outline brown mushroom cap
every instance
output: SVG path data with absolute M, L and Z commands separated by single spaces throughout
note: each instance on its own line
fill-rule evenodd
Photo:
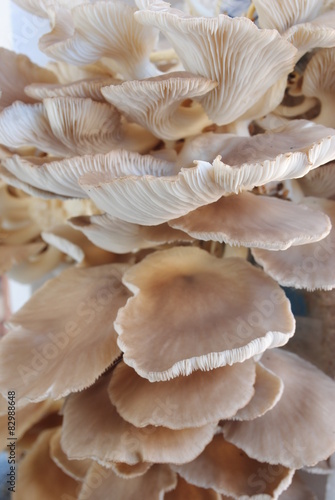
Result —
M 166 382 L 158 382 L 152 383 L 141 377 L 131 368 L 122 362 L 114 370 L 108 390 L 112 402 L 121 416 L 137 427 L 144 427 L 150 425 L 167 427 L 173 429 L 179 429 L 202 426 L 209 423 L 232 417 L 238 409 L 248 404 L 254 393 L 255 367 L 253 360 L 248 360 L 243 363 L 230 366 L 225 366 L 209 372 L 195 372 L 187 377 L 182 376 Z M 218 401 L 217 394 L 221 394 Z
M 274 467 L 267 463 L 263 463 L 253 459 L 248 456 L 240 449 L 224 440 L 221 435 L 216 435 L 211 442 L 199 456 L 193 461 L 187 464 L 173 467 L 186 481 L 200 487 L 207 488 L 212 488 L 218 492 L 227 495 L 231 495 L 233 498 L 242 500 L 247 499 L 257 499 L 268 500 L 278 498 L 279 494 L 288 487 L 292 479 L 294 471 L 280 465 L 276 467 Z
M 50 438 L 50 456 L 54 463 L 67 475 L 71 477 L 77 481 L 83 481 L 91 465 L 91 460 L 69 460 L 62 448 L 60 443 L 61 435 L 61 427 L 59 427 Z
M 281 464 L 295 469 L 308 465 L 313 465 L 333 453 L 335 449 L 335 425 L 333 417 L 335 409 L 335 382 L 309 363 L 295 355 L 284 350 L 275 349 L 267 351 L 262 358 L 262 363 L 282 379 L 284 386 L 282 397 L 272 410 L 260 417 L 250 421 L 238 422 L 226 422 L 223 429 L 225 438 L 230 442 L 243 449 L 250 457 L 273 464 Z
M 164 496 L 164 500 L 184 500 L 188 499 L 197 500 L 222 500 L 223 498 L 220 494 L 211 489 L 205 488 L 200 488 L 191 484 L 187 483 L 181 476 L 178 476 L 178 482 L 176 488 L 169 492 Z
M 77 459 L 90 458 L 96 460 L 101 464 L 110 467 L 110 462 L 122 462 L 131 465 L 144 462 L 161 463 L 186 463 L 198 456 L 211 440 L 216 428 L 216 424 L 209 424 L 198 428 L 174 430 L 158 426 L 150 426 L 140 429 L 122 419 L 110 401 L 108 391 L 110 376 L 102 377 L 92 386 L 84 391 L 72 395 L 68 398 L 63 411 L 64 417 L 61 444 L 63 449 L 70 459 Z M 82 433 L 84 427 L 88 432 Z
M 333 228 L 335 224 L 335 201 L 318 198 L 306 198 L 301 201 L 310 207 L 317 210 L 321 210 L 328 215 L 332 224 L 332 229 L 327 237 L 318 242 L 289 248 L 288 250 L 274 252 L 262 249 L 253 249 L 252 252 L 255 259 L 264 269 L 270 276 L 284 286 L 291 286 L 297 288 L 305 288 L 309 290 L 322 289 L 329 290 L 335 287 L 335 266 L 334 262 L 335 232 Z
M 50 395 L 55 399 L 63 397 L 71 392 L 80 390 L 92 384 L 101 373 L 119 356 L 120 352 L 116 344 L 116 334 L 112 325 L 117 311 L 127 300 L 128 293 L 120 281 L 126 265 L 112 264 L 108 265 L 82 269 L 74 268 L 64 271 L 57 277 L 47 282 L 11 319 L 9 326 L 11 330 L 0 340 L 0 355 L 2 367 L 0 378 L 1 392 L 6 393 L 9 386 L 17 390 L 20 399 L 31 401 L 41 401 Z
M 259 196 L 246 192 L 241 194 L 223 197 L 216 202 L 199 208 L 178 219 L 169 221 L 169 225 L 186 233 L 195 238 L 207 241 L 212 240 L 240 246 L 263 248 L 271 250 L 283 250 L 289 247 L 317 241 L 326 237 L 332 228 L 328 216 L 321 212 L 310 209 L 305 206 L 282 200 L 265 196 Z
M 152 381 L 163 381 L 200 370 L 207 371 L 246 360 L 270 347 L 285 344 L 294 331 L 294 321 L 289 304 L 282 291 L 259 270 L 240 259 L 218 259 L 195 247 L 179 247 L 152 253 L 125 274 L 123 282 L 135 294 L 119 312 L 114 326 L 119 335 L 118 343 L 124 354 L 124 361 L 142 376 Z M 271 309 L 271 313 L 261 312 L 263 304 Z

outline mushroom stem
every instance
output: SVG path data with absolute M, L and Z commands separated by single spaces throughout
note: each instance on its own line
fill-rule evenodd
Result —
M 150 54 L 150 61 L 153 63 L 165 61 L 168 62 L 174 60 L 178 61 L 179 60 L 178 56 L 173 48 L 165 50 L 157 51 L 156 51 Z
M 223 258 L 236 257 L 246 260 L 247 260 L 249 251 L 248 248 L 241 246 L 232 246 L 228 244 L 225 244 L 223 256 Z
M 335 111 L 335 98 L 332 94 L 328 93 L 323 95 L 321 93 L 318 97 L 321 103 L 321 110 L 319 114 L 313 121 L 326 127 L 334 128 L 335 126 L 334 109 Z
M 139 125 L 134 123 L 128 123 L 124 125 L 123 130 L 124 133 L 121 147 L 127 150 L 137 152 L 141 154 L 147 153 L 157 145 L 159 141 L 155 136 L 145 129 Z
M 245 17 L 253 21 L 254 21 L 254 15 L 256 10 L 255 6 L 252 1 L 248 9 Z

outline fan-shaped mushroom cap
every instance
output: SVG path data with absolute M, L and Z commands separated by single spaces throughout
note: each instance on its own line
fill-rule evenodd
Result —
M 125 274 L 123 282 L 135 294 L 119 312 L 114 326 L 119 335 L 118 343 L 124 354 L 124 361 L 142 376 L 152 381 L 161 381 L 189 374 L 196 370 L 206 371 L 246 360 L 270 347 L 285 344 L 294 331 L 294 320 L 287 300 L 281 290 L 259 270 L 239 259 L 218 259 L 195 247 L 180 247 L 152 253 Z M 272 313 L 267 311 L 263 314 L 257 306 L 266 302 Z M 276 296 L 275 302 L 266 299 Z M 164 345 L 164 355 L 160 355 Z
M 71 395 L 67 400 L 63 411 L 64 417 L 61 443 L 64 450 L 70 459 L 91 458 L 110 468 L 110 462 L 123 462 L 131 465 L 141 462 L 166 463 L 184 463 L 194 459 L 211 440 L 216 428 L 216 424 L 210 424 L 194 429 L 173 430 L 162 427 L 156 427 L 150 426 L 140 429 L 123 420 L 111 403 L 108 394 L 109 375 L 98 380 L 95 385 L 82 392 Z M 83 433 L 81 428 L 87 428 L 87 433 Z
M 298 0 L 293 3 L 289 0 L 252 0 L 255 6 L 258 14 L 259 24 L 262 28 L 270 28 L 275 29 L 282 33 L 291 26 L 313 20 L 326 8 L 327 0 L 311 0 L 307 1 L 303 0 Z
M 41 17 L 48 18 L 49 16 L 48 11 L 49 13 L 50 8 L 65 6 L 70 9 L 77 5 L 83 4 L 86 0 L 12 0 L 19 6 L 25 10 Z
M 174 488 L 177 482 L 176 475 L 167 465 L 154 465 L 143 475 L 136 477 L 126 479 L 118 476 L 110 469 L 106 469 L 97 463 L 93 463 L 86 477 L 79 495 L 78 500 L 85 500 L 89 498 L 96 500 L 104 500 L 111 499 L 111 491 L 114 499 L 136 500 L 140 499 L 151 500 L 160 500 L 167 497 L 164 494 Z
M 308 290 L 321 289 L 329 290 L 335 287 L 335 264 L 334 260 L 335 238 L 335 232 L 332 227 L 330 234 L 325 238 L 319 242 L 302 245 L 298 247 L 292 247 L 284 251 L 278 251 L 274 252 L 261 249 L 253 249 L 252 252 L 255 259 L 264 269 L 266 272 L 283 286 L 291 286 L 297 288 L 307 288 Z M 316 198 L 306 198 L 302 201 L 306 205 L 317 210 L 321 210 L 329 216 L 333 227 L 335 226 L 335 201 Z
M 16 155 L 3 161 L 5 168 L 18 178 L 38 189 L 44 190 L 47 197 L 47 192 L 51 192 L 60 196 L 74 198 L 84 198 L 88 196 L 78 184 L 78 179 L 87 173 L 100 173 L 104 175 L 109 174 L 113 178 L 128 176 L 141 176 L 145 175 L 162 176 L 172 175 L 176 170 L 175 164 L 171 162 L 157 159 L 149 155 L 142 155 L 123 150 L 117 150 L 104 154 L 86 155 L 66 159 L 58 161 L 47 161 L 43 163 L 39 160 L 34 162 Z
M 261 363 L 256 363 L 256 379 L 254 387 L 255 392 L 248 404 L 239 410 L 237 412 L 232 418 L 232 420 L 252 420 L 263 415 L 277 404 L 282 395 L 284 387 L 282 380 L 272 372 L 264 367 Z
M 294 472 L 283 466 L 274 467 L 267 463 L 263 463 L 248 457 L 245 453 L 235 446 L 225 441 L 221 435 L 216 435 L 211 442 L 200 455 L 192 462 L 182 465 L 173 467 L 185 480 L 197 486 L 205 488 L 213 488 L 218 492 L 227 495 L 231 495 L 233 498 L 242 500 L 247 499 L 259 499 L 268 500 L 278 498 L 279 494 L 289 486 Z
M 61 435 L 61 427 L 59 427 L 50 438 L 50 456 L 54 463 L 67 475 L 78 481 L 83 481 L 90 467 L 92 462 L 89 460 L 69 460 L 62 448 L 60 443 Z
M 310 172 L 305 176 L 299 179 L 298 183 L 302 190 L 305 196 L 311 196 L 323 198 L 335 199 L 335 162 L 331 162 L 326 165 L 320 167 Z
M 140 462 L 136 464 L 132 465 L 120 462 L 110 463 L 110 467 L 117 476 L 124 478 L 131 478 L 139 476 L 145 474 L 153 464 L 146 462 Z
M 47 85 L 42 83 L 33 84 L 26 86 L 24 91 L 26 95 L 36 100 L 42 100 L 47 98 L 60 97 L 89 98 L 95 101 L 106 101 L 101 91 L 102 88 L 108 85 L 116 84 L 121 81 L 110 77 L 106 78 L 101 77 L 101 78 L 90 79 L 72 82 L 64 85 L 60 84 L 51 84 Z
M 335 409 L 335 382 L 314 366 L 295 355 L 284 350 L 277 349 L 266 352 L 262 358 L 262 363 L 282 379 L 284 384 L 284 389 L 282 397 L 273 409 L 262 416 L 251 421 L 237 422 L 226 422 L 223 429 L 225 437 L 228 441 L 243 449 L 250 457 L 273 464 L 282 464 L 287 467 L 300 468 L 305 465 L 313 465 L 333 453 L 335 449 L 335 425 L 333 416 Z
M 146 8 L 135 13 L 135 19 L 146 26 L 155 26 L 160 29 L 172 45 L 187 71 L 210 79 L 219 83 L 218 87 L 199 99 L 210 119 L 220 125 L 231 123 L 240 117 L 250 108 L 279 80 L 286 75 L 293 69 L 296 50 L 291 44 L 279 36 L 276 31 L 260 30 L 247 18 L 238 18 L 232 19 L 227 16 L 221 15 L 215 18 L 193 18 L 176 9 L 170 9 L 168 3 L 153 1 L 145 3 Z
M 102 215 L 88 216 L 80 216 L 69 219 L 69 222 L 72 227 L 84 233 L 89 240 L 99 247 L 108 251 L 122 254 L 131 252 L 135 252 L 140 249 L 153 247 L 170 242 L 183 241 L 188 242 L 193 241 L 192 237 L 182 231 L 176 230 L 165 224 L 157 226 L 142 226 L 125 222 L 107 215 L 107 213 Z
M 198 133 L 205 127 L 211 123 L 203 109 L 198 103 L 194 103 L 189 107 L 183 107 L 182 103 L 187 99 L 192 99 L 206 94 L 216 87 L 217 83 L 202 77 L 196 76 L 186 72 L 176 72 L 145 80 L 125 82 L 119 85 L 113 85 L 103 88 L 102 92 L 107 101 L 123 112 L 130 121 L 135 122 L 146 128 L 159 138 L 167 140 L 177 140 Z
M 127 289 L 119 282 L 126 265 L 113 264 L 83 269 L 74 268 L 67 270 L 48 282 L 34 294 L 32 298 L 12 317 L 9 326 L 11 330 L 0 340 L 0 355 L 2 368 L 0 378 L 1 392 L 6 393 L 9 386 L 17 390 L 21 400 L 40 401 L 50 396 L 56 399 L 89 386 L 119 355 L 113 323 L 116 312 L 128 297 Z
M 335 127 L 335 121 L 334 117 L 335 109 L 335 101 L 334 97 L 335 87 L 335 73 L 334 69 L 335 61 L 335 47 L 318 51 L 312 58 L 305 69 L 302 87 L 302 93 L 309 97 L 317 97 L 321 102 L 321 112 L 315 120 L 315 122 L 328 126 Z
M 92 4 L 88 3 L 74 7 L 66 17 L 62 13 L 56 21 L 54 30 L 43 36 L 40 42 L 40 47 L 49 57 L 77 65 L 89 64 L 98 61 L 103 57 L 111 59 L 110 65 L 126 79 L 141 78 L 157 75 L 158 71 L 149 60 L 149 56 L 157 41 L 158 33 L 156 29 L 141 26 L 134 18 L 135 9 L 122 1 L 115 0 L 111 1 L 97 1 Z M 57 28 L 60 23 L 63 29 Z
M 235 193 L 268 183 L 273 180 L 281 180 L 300 177 L 304 175 L 311 169 L 332 160 L 335 156 L 335 131 L 303 120 L 297 120 L 274 132 L 258 135 L 251 138 L 227 136 L 222 153 L 222 161 L 218 156 L 212 164 L 205 161 L 197 161 L 195 167 L 183 169 L 175 176 L 159 178 L 151 176 L 128 176 L 118 179 L 111 176 L 93 173 L 85 175 L 78 182 L 101 210 L 122 220 L 139 224 L 156 225 L 181 216 L 199 207 L 218 200 L 224 194 Z
M 29 103 L 34 101 L 34 97 L 30 98 L 25 94 L 24 89 L 26 86 L 34 82 L 41 82 L 41 84 L 54 84 L 58 81 L 56 75 L 52 72 L 46 69 L 42 68 L 31 62 L 29 58 L 22 54 L 17 54 L 4 48 L 0 48 L 0 65 L 1 69 L 0 76 L 0 90 L 1 94 L 0 101 L 0 108 L 8 106 L 17 100 Z
M 240 245 L 248 247 L 265 248 L 272 250 L 283 250 L 289 247 L 317 241 L 328 235 L 331 229 L 331 224 L 329 218 L 321 212 L 316 211 L 305 206 L 282 200 L 265 196 L 259 196 L 247 192 L 224 197 L 216 202 L 197 209 L 180 218 L 168 222 L 172 227 L 183 231 L 195 238 L 207 241 L 211 240 L 225 242 L 231 245 Z
M 249 402 L 254 393 L 255 365 L 251 359 L 241 364 L 236 364 L 232 366 L 225 366 L 209 372 L 195 372 L 187 377 L 182 376 L 166 382 L 158 382 L 152 383 L 141 377 L 131 368 L 123 363 L 117 366 L 112 376 L 108 390 L 112 403 L 123 418 L 137 427 L 144 427 L 148 425 L 162 426 L 174 429 L 179 429 L 202 426 L 208 423 L 231 417 L 241 408 Z M 219 401 L 216 395 L 220 394 Z
M 197 500 L 222 500 L 223 497 L 218 493 L 211 489 L 205 488 L 200 488 L 186 482 L 182 477 L 178 476 L 178 482 L 176 488 L 169 492 L 164 496 L 164 500 L 184 500 L 188 499 Z
M 15 493 L 16 500 L 44 500 L 48 497 L 48 500 L 58 500 L 61 498 L 76 498 L 78 483 L 72 478 L 64 473 L 53 461 L 50 456 L 50 440 L 55 432 L 54 428 L 45 431 L 41 434 L 32 448 L 20 462 Z

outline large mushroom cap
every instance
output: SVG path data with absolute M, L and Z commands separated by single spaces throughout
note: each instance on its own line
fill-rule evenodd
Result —
M 142 376 L 152 381 L 166 380 L 191 373 L 195 370 L 208 370 L 246 360 L 270 347 L 285 344 L 294 331 L 294 321 L 289 304 L 282 291 L 259 270 L 239 259 L 218 259 L 197 248 L 189 247 L 179 247 L 150 254 L 140 263 L 132 267 L 124 276 L 123 282 L 135 294 L 119 312 L 114 326 L 119 334 L 118 343 L 124 354 L 124 361 L 131 366 Z

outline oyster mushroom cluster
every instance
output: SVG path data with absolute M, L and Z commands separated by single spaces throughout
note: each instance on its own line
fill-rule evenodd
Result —
M 329 474 L 328 489 L 332 496 L 335 443 L 335 375 L 322 359 L 305 360 L 305 352 L 292 353 L 289 345 L 297 324 L 283 286 L 326 293 L 335 287 L 335 34 L 335 3 L 330 0 L 177 1 L 172 5 L 159 0 L 14 0 L 20 7 L 50 21 L 50 32 L 42 35 L 38 46 L 52 61 L 43 69 L 22 55 L 0 48 L 0 270 L 25 283 L 45 277 L 45 284 L 9 319 L 0 346 L 0 432 L 2 447 L 7 447 L 7 391 L 15 391 L 18 458 L 16 500 L 247 500 L 311 500 L 317 498 L 304 481 L 304 473 Z

